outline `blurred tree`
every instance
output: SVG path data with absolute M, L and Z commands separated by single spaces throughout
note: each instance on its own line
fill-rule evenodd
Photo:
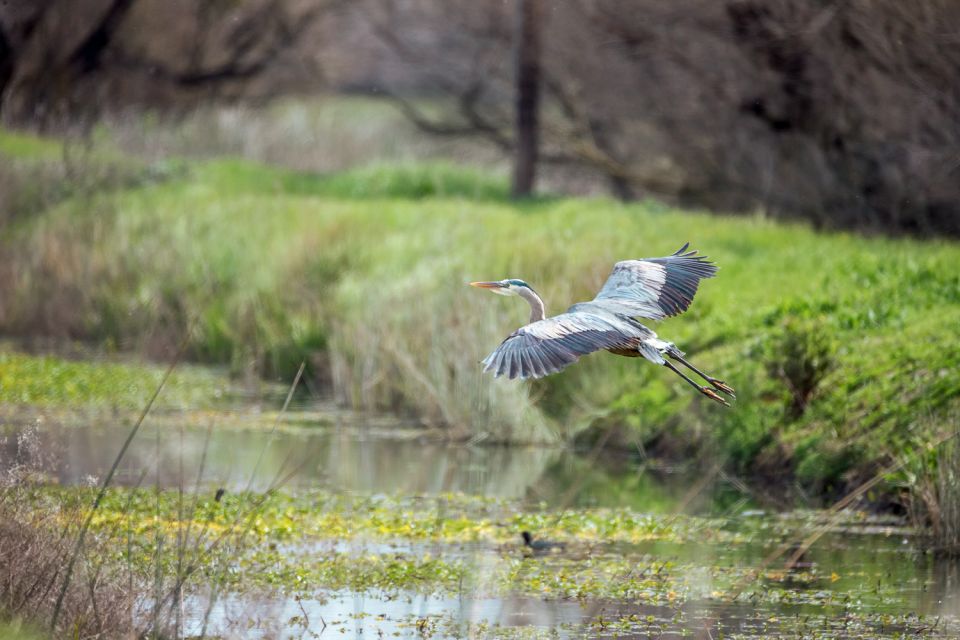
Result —
M 4 3 L 0 8 L 0 54 L 6 53 L 0 61 L 0 110 L 5 121 L 42 126 L 93 118 L 102 111 L 126 106 L 177 107 L 205 98 L 228 98 L 269 94 L 281 87 L 288 91 L 306 76 L 317 76 L 308 51 L 300 49 L 301 42 L 323 12 L 335 5 L 335 0 L 205 0 L 38 0 L 34 2 Z
M 541 64 L 540 157 L 546 163 L 568 163 L 605 176 L 613 192 L 624 199 L 652 195 L 677 202 L 725 210 L 763 210 L 774 215 L 806 218 L 815 225 L 920 233 L 960 233 L 960 25 L 960 4 L 952 0 L 882 0 L 866 3 L 803 0 L 570 0 L 544 3 Z M 520 143 L 512 129 L 515 93 L 510 74 L 511 18 L 503 3 L 462 0 L 370 0 L 360 9 L 376 26 L 374 33 L 390 58 L 390 75 L 368 75 L 369 84 L 383 88 L 419 126 L 435 134 L 482 138 L 513 154 Z
M 514 167 L 512 191 L 514 197 L 525 197 L 531 194 L 534 187 L 538 149 L 538 116 L 540 85 L 540 44 L 543 16 L 541 0 L 516 0 L 516 23 L 514 31 L 514 45 L 516 95 L 515 130 L 516 148 L 514 156 Z
M 313 89 L 323 86 L 387 93 L 420 128 L 440 136 L 477 138 L 516 158 L 516 191 L 531 188 L 537 167 L 565 165 L 565 176 L 600 176 L 620 198 L 654 196 L 684 204 L 806 218 L 818 226 L 960 235 L 960 4 L 955 0 L 876 0 L 869 2 L 809 0 L 480 0 L 25 0 L 0 4 L 0 114 L 7 121 L 43 124 L 96 116 L 100 110 L 135 105 L 181 108 L 209 99 L 259 98 Z M 518 22 L 518 7 L 533 10 L 537 18 Z M 534 92 L 517 91 L 519 80 L 537 75 L 540 82 L 522 82 Z M 533 38 L 514 37 L 523 26 Z

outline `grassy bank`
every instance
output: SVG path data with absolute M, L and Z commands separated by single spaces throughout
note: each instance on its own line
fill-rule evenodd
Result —
M 960 380 L 955 373 L 960 357 L 960 248 L 956 244 L 824 234 L 755 217 L 726 217 L 674 210 L 653 202 L 624 205 L 605 200 L 545 199 L 518 204 L 506 200 L 506 183 L 498 178 L 445 164 L 376 166 L 325 176 L 294 173 L 229 159 L 151 164 L 128 163 L 124 180 L 90 181 L 52 201 L 28 200 L 27 214 L 5 217 L 0 266 L 0 331 L 8 335 L 44 335 L 88 340 L 162 357 L 194 321 L 190 358 L 286 381 L 305 358 L 315 381 L 350 406 L 410 414 L 459 438 L 523 441 L 561 441 L 590 429 L 619 428 L 623 441 L 670 450 L 707 443 L 731 466 L 798 477 L 805 486 L 824 492 L 956 426 Z M 677 342 L 694 362 L 736 386 L 739 399 L 732 411 L 706 404 L 669 372 L 642 362 L 597 353 L 557 376 L 533 383 L 493 381 L 481 375 L 478 362 L 527 317 L 525 305 L 464 287 L 467 280 L 521 277 L 544 295 L 550 314 L 593 296 L 617 259 L 668 254 L 687 241 L 721 265 L 719 277 L 704 284 L 689 314 L 657 325 L 659 334 Z M 22 187 L 60 161 L 51 155 L 49 142 L 2 134 L 0 151 Z M 113 161 L 107 152 L 88 156 L 91 167 Z

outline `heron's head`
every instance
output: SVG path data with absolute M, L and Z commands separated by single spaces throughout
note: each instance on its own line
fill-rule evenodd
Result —
M 471 282 L 470 285 L 475 287 L 487 289 L 499 295 L 512 296 L 518 295 L 520 290 L 525 288 L 532 291 L 532 288 L 524 281 L 517 279 L 504 279 L 506 280 L 482 282 Z

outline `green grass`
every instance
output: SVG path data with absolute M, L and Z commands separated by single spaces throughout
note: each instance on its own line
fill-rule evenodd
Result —
M 0 637 L 9 640 L 39 640 L 47 636 L 34 629 L 24 625 L 17 621 L 12 622 L 0 622 Z
M 373 164 L 343 172 L 324 175 L 297 172 L 260 165 L 237 159 L 219 159 L 192 166 L 192 181 L 204 184 L 218 192 L 312 196 L 336 199 L 359 200 L 450 198 L 503 201 L 507 197 L 509 190 L 506 180 L 474 169 L 460 167 L 443 162 L 436 162 L 408 165 Z
M 0 129 L 0 155 L 21 160 L 34 160 L 54 158 L 61 154 L 63 144 L 55 140 L 41 138 L 29 134 L 21 133 Z
M 146 352 L 177 343 L 194 317 L 198 324 L 190 345 L 191 358 L 289 382 L 303 358 L 341 400 L 358 408 L 395 411 L 450 430 L 451 436 L 513 441 L 560 441 L 590 427 L 625 426 L 640 441 L 677 449 L 707 443 L 735 468 L 793 476 L 823 493 L 875 469 L 878 462 L 922 443 L 955 421 L 960 387 L 955 365 L 960 361 L 960 246 L 944 241 L 915 241 L 817 233 L 801 225 L 784 225 L 756 217 L 730 217 L 675 210 L 653 202 L 624 205 L 606 200 L 566 199 L 510 203 L 504 181 L 448 164 L 376 166 L 323 176 L 270 168 L 238 160 L 190 161 L 164 179 L 64 200 L 16 226 L 3 249 L 17 267 L 0 275 L 0 332 L 64 334 Z M 664 255 L 688 241 L 721 265 L 719 277 L 704 283 L 689 313 L 655 326 L 660 335 L 676 342 L 694 362 L 736 386 L 739 398 L 733 410 L 706 403 L 670 372 L 637 360 L 596 353 L 557 376 L 535 382 L 492 381 L 480 373 L 479 361 L 528 316 L 524 304 L 465 287 L 469 280 L 521 277 L 544 295 L 550 314 L 592 297 L 618 259 Z M 824 340 L 795 339 L 791 358 L 804 358 L 803 345 L 824 343 L 832 362 L 800 415 L 792 409 L 788 387 L 770 371 L 783 354 L 784 336 L 797 326 L 826 335 Z
M 12 621 L 0 621 L 0 638 L 7 640 L 39 640 L 48 637 L 31 627 L 18 620 Z
M 142 408 L 159 384 L 165 371 L 164 366 L 90 361 L 72 361 L 50 356 L 35 356 L 14 352 L 0 352 L 0 404 L 45 407 L 112 407 L 129 410 Z M 224 394 L 225 379 L 199 367 L 181 366 L 171 376 L 159 401 L 160 406 L 186 409 L 208 407 Z

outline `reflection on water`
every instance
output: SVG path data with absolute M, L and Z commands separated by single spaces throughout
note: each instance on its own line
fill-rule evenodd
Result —
M 262 429 L 180 429 L 165 424 L 160 428 L 144 427 L 126 455 L 114 482 L 123 485 L 159 483 L 163 487 L 194 486 L 202 466 L 201 486 L 223 486 L 229 490 L 264 489 L 289 472 L 294 472 L 286 486 L 364 493 L 436 494 L 450 492 L 520 499 L 549 466 L 563 454 L 559 449 L 455 446 L 421 439 L 369 437 L 362 431 L 321 427 L 272 433 Z M 90 478 L 103 478 L 128 432 L 128 426 L 91 425 L 42 428 L 39 433 L 43 449 L 56 450 L 57 463 L 52 471 L 63 484 L 89 483 Z M 15 461 L 17 446 L 15 433 L 7 435 L 2 446 L 4 465 Z
M 253 599 L 230 596 L 217 601 L 208 620 L 208 628 L 218 633 L 237 633 L 246 638 L 288 638 L 311 637 L 325 631 L 333 637 L 375 638 L 380 637 L 460 637 L 467 625 L 534 626 L 546 628 L 577 624 L 590 617 L 598 609 L 597 605 L 567 601 L 547 601 L 521 597 L 505 599 L 495 598 L 447 597 L 419 594 L 409 594 L 398 597 L 381 594 L 361 594 L 339 591 L 320 599 L 296 601 L 266 596 Z M 202 615 L 197 614 L 207 609 L 208 601 L 198 598 L 184 604 L 194 622 L 185 629 L 186 635 L 198 635 L 202 629 Z M 251 629 L 250 618 L 257 621 Z
M 624 456 L 606 455 L 599 465 L 568 449 L 543 447 L 498 447 L 451 444 L 412 435 L 409 431 L 396 433 L 324 426 L 271 431 L 261 428 L 198 428 L 168 423 L 144 426 L 128 451 L 113 482 L 119 485 L 158 484 L 162 487 L 224 487 L 232 491 L 248 488 L 261 491 L 291 473 L 284 486 L 295 489 L 321 488 L 337 492 L 431 495 L 451 492 L 507 499 L 524 499 L 549 505 L 629 507 L 652 513 L 672 513 L 690 485 L 682 474 L 653 474 Z M 50 470 L 61 484 L 90 484 L 105 475 L 128 433 L 129 425 L 101 423 L 80 426 L 46 425 L 37 432 L 43 450 L 52 452 L 56 462 Z M 17 431 L 9 431 L 0 442 L 0 469 L 17 459 Z M 707 511 L 730 488 L 718 485 L 709 489 L 686 510 Z
M 563 600 L 543 600 L 527 597 L 498 598 L 446 597 L 413 593 L 406 594 L 358 593 L 338 591 L 316 599 L 294 600 L 268 596 L 254 597 L 227 596 L 216 601 L 207 620 L 207 630 L 229 637 L 260 638 L 345 637 L 357 638 L 406 637 L 456 638 L 471 637 L 495 637 L 497 627 L 539 627 L 543 632 L 537 636 L 528 634 L 521 637 L 572 638 L 576 637 L 701 638 L 735 637 L 742 640 L 768 638 L 954 638 L 958 628 L 955 621 L 940 617 L 935 628 L 910 616 L 862 616 L 863 607 L 847 602 L 830 608 L 789 605 L 758 605 L 747 602 L 690 601 L 678 606 L 647 605 L 642 603 Z M 201 632 L 208 602 L 200 597 L 184 603 L 191 622 L 185 630 L 187 636 Z

